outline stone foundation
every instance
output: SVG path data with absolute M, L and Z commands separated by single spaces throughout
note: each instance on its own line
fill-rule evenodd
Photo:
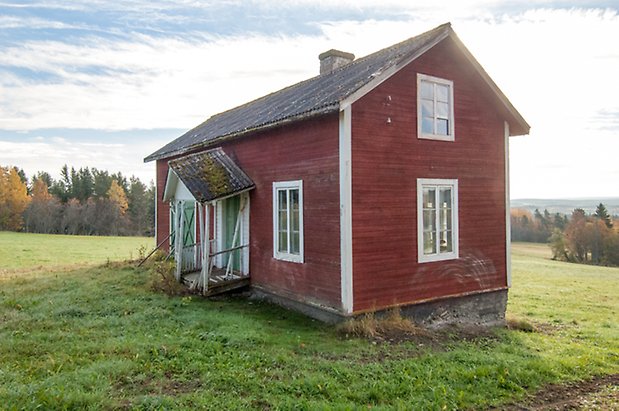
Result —
M 505 325 L 505 315 L 508 293 L 508 289 L 484 292 L 462 296 L 452 297 L 416 304 L 401 306 L 400 309 L 402 316 L 409 318 L 415 323 L 430 328 L 438 328 L 449 325 L 500 326 Z M 258 288 L 252 287 L 251 292 L 252 298 L 268 301 L 301 313 L 315 319 L 332 324 L 336 324 L 351 318 L 330 307 L 321 306 L 302 302 L 268 292 Z M 388 313 L 390 309 L 378 310 L 375 314 L 379 317 Z M 362 314 L 352 316 L 362 316 Z
M 508 289 L 486 292 L 442 299 L 424 303 L 401 307 L 401 314 L 416 323 L 431 328 L 437 328 L 448 325 L 504 326 L 505 322 L 505 316 L 508 294 Z

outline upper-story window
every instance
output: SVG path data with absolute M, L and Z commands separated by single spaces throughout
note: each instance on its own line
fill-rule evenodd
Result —
M 418 73 L 417 76 L 417 81 L 418 131 L 418 138 L 441 140 L 450 141 L 454 141 L 454 117 L 453 94 L 453 81 L 442 79 Z

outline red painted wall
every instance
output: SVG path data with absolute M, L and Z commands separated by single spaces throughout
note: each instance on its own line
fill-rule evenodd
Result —
M 168 172 L 168 163 L 169 159 L 156 160 L 156 240 L 158 246 L 169 234 L 170 230 L 169 209 L 169 203 L 162 201 L 166 181 Z M 165 252 L 169 251 L 169 241 L 166 241 L 162 247 Z
M 283 127 L 276 128 L 222 143 L 221 147 L 254 181 L 256 188 L 250 192 L 250 272 L 252 284 L 277 294 L 294 299 L 337 308 L 341 307 L 340 286 L 339 165 L 338 154 L 339 119 L 336 113 L 318 118 L 305 120 Z M 304 259 L 304 264 L 281 261 L 273 258 L 273 227 L 272 182 L 303 179 Z M 157 221 L 158 225 L 157 238 L 165 238 L 169 230 L 168 207 L 159 200 Z M 161 160 L 157 162 L 159 198 L 161 198 L 167 174 L 167 160 Z
M 451 40 L 447 39 L 413 62 L 358 101 L 352 107 L 353 278 L 354 312 L 497 288 L 506 287 L 504 180 L 504 122 L 498 113 L 496 99 Z M 459 244 L 460 258 L 456 260 L 418 264 L 417 259 L 417 178 L 438 178 L 459 179 Z M 454 84 L 455 118 L 455 142 L 446 142 L 417 139 L 416 72 L 452 80 Z

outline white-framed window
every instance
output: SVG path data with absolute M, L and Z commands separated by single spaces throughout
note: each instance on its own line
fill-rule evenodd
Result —
M 417 218 L 418 259 L 419 263 L 454 259 L 458 259 L 458 179 L 424 179 L 418 178 L 417 183 Z
M 273 182 L 273 242 L 274 258 L 287 261 L 303 263 L 304 259 L 303 226 L 303 185 L 302 180 L 294 180 L 296 181 Z
M 418 111 L 417 116 L 418 130 L 418 138 L 448 141 L 454 141 L 454 114 L 453 83 L 452 81 L 417 73 L 417 103 Z

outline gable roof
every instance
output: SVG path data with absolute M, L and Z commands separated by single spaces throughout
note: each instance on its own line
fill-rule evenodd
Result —
M 181 154 L 198 148 L 207 146 L 223 139 L 240 135 L 289 122 L 327 113 L 339 111 L 343 107 L 352 103 L 415 59 L 447 37 L 452 37 L 486 82 L 497 95 L 518 126 L 512 128 L 512 135 L 527 134 L 530 127 L 457 37 L 450 24 L 446 23 L 429 31 L 354 61 L 334 71 L 320 75 L 288 87 L 227 111 L 215 115 L 145 158 L 145 162 Z
M 250 189 L 254 187 L 254 183 L 224 152 L 220 147 L 207 151 L 189 155 L 169 161 L 170 167 L 163 198 L 169 200 L 176 189 L 175 177 L 182 182 L 197 201 L 206 202 L 227 197 Z

